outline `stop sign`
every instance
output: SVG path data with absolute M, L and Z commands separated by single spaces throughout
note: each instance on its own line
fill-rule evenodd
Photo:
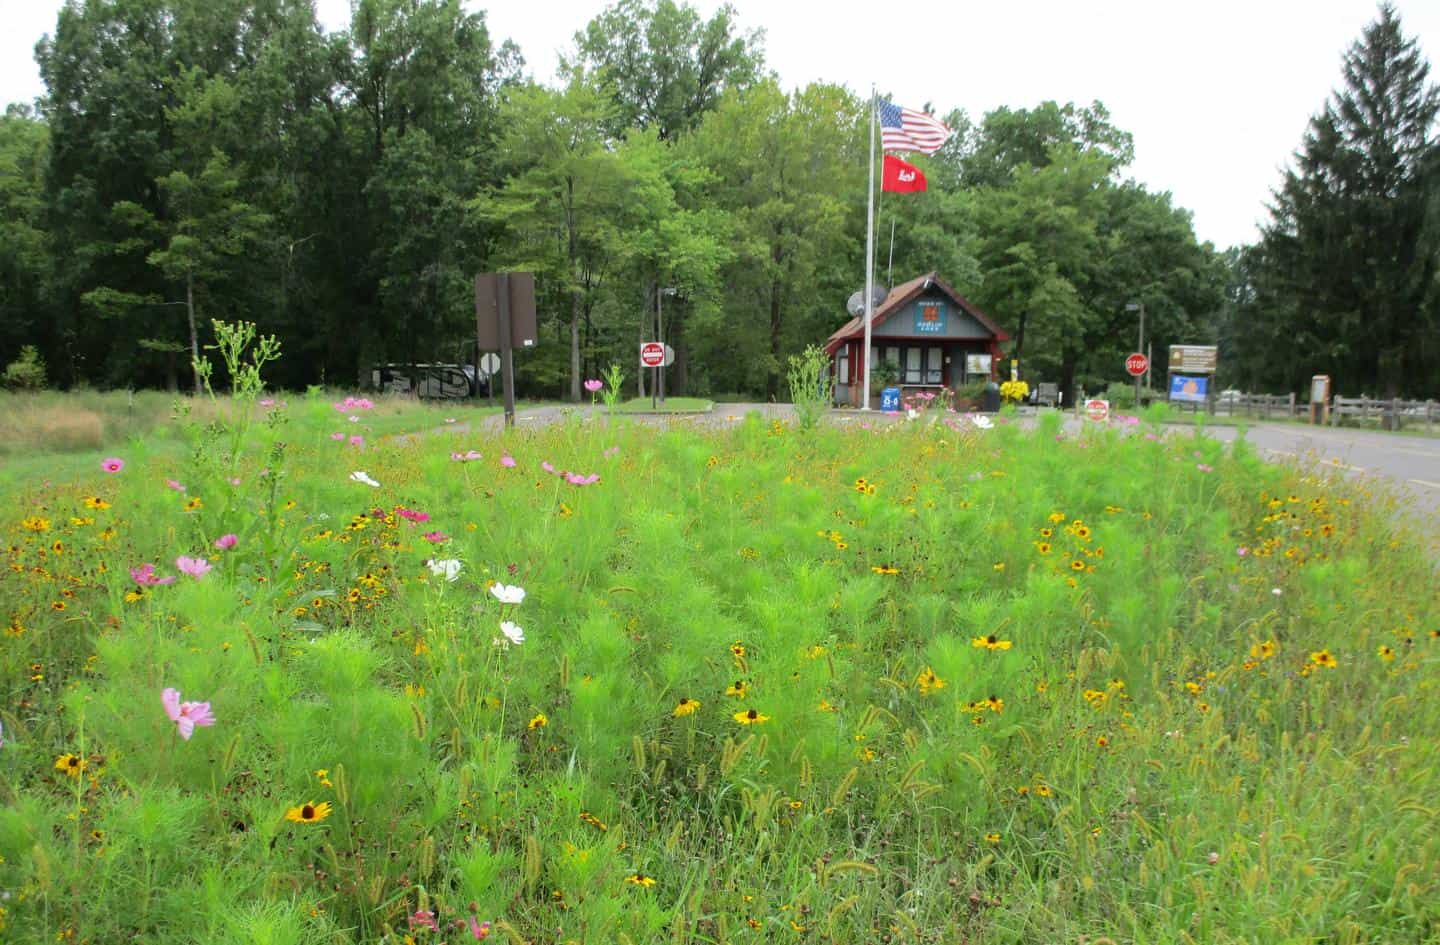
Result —
M 1148 359 L 1144 354 L 1136 352 L 1129 355 L 1126 360 L 1125 365 L 1126 371 L 1132 376 L 1138 377 L 1144 374 L 1147 370 L 1149 365 Z
M 640 358 L 642 366 L 651 367 L 659 367 L 663 365 L 665 360 L 665 345 L 659 342 L 648 342 L 642 344 L 640 348 Z

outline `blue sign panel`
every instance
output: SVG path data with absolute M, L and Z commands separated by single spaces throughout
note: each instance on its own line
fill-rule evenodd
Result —
M 881 410 L 887 412 L 898 412 L 900 409 L 900 389 L 891 387 L 882 389 L 881 394 Z
M 1171 379 L 1169 396 L 1170 400 L 1202 403 L 1206 401 L 1208 388 L 1209 377 L 1203 376 L 1172 375 Z
M 938 300 L 922 300 L 916 303 L 914 329 L 917 334 L 944 334 L 946 330 L 947 313 L 945 304 Z

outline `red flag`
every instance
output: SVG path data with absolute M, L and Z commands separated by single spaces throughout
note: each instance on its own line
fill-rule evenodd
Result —
M 887 153 L 884 157 L 882 184 L 882 191 L 891 192 L 911 192 L 924 191 L 928 188 L 925 176 L 919 168 Z

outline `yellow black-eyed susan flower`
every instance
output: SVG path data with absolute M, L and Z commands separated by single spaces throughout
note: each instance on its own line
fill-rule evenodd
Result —
M 1334 656 L 1327 649 L 1310 653 L 1311 662 L 1320 667 L 1332 669 L 1338 666 L 1338 662 Z
M 872 572 L 882 575 L 894 575 L 899 573 L 899 569 L 893 566 L 888 565 L 875 565 L 871 567 Z
M 725 695 L 744 699 L 748 691 L 748 683 L 744 680 L 737 680 L 725 689 Z
M 972 646 L 976 648 L 984 648 L 990 650 L 1009 650 L 1012 646 L 1012 641 L 1000 639 L 997 635 L 992 634 L 982 637 L 976 637 L 972 639 Z
M 88 765 L 87 760 L 71 753 L 65 753 L 58 757 L 54 765 L 55 769 L 64 772 L 68 777 L 78 778 Z
M 105 510 L 111 507 L 110 503 L 96 496 L 88 496 L 83 499 L 82 503 L 86 508 L 96 510 Z
M 1079 559 L 1073 559 L 1070 564 L 1071 571 L 1077 571 L 1077 572 L 1086 570 L 1086 566 L 1085 562 Z
M 682 697 L 677 703 L 671 714 L 675 717 L 681 717 L 691 715 L 700 708 L 701 704 L 698 700 L 691 699 L 687 697 Z
M 323 802 L 319 804 L 307 803 L 288 809 L 285 815 L 287 821 L 299 823 L 316 823 L 322 821 L 329 816 L 332 811 L 332 805 L 328 802 Z
M 534 730 L 545 727 L 548 723 L 548 718 L 545 713 L 539 712 L 527 722 L 527 730 Z
M 1005 703 L 1003 699 L 994 695 L 989 695 L 985 701 L 985 707 L 991 711 L 997 713 L 1003 712 Z
M 1386 662 L 1393 661 L 1396 655 L 1394 649 L 1387 645 L 1381 645 L 1377 651 L 1377 655 Z
M 203 507 L 203 503 L 199 496 L 189 498 L 184 504 L 183 510 L 187 512 L 197 511 Z
M 927 666 L 916 676 L 916 685 L 921 694 L 927 694 L 944 688 L 946 684 L 944 680 L 936 674 L 931 667 Z
M 1047 527 L 1040 529 L 1039 533 L 1042 538 L 1047 539 L 1052 537 L 1054 529 Z
M 993 845 L 1001 843 L 1001 834 L 997 832 L 990 832 L 985 835 L 985 841 Z
M 734 713 L 732 717 L 738 723 L 744 725 L 749 725 L 760 724 L 764 722 L 769 721 L 771 717 L 762 714 L 757 710 L 752 708 Z
M 642 873 L 637 872 L 625 878 L 625 883 L 646 888 L 656 886 L 656 879 Z
M 1046 555 L 1050 553 L 1051 549 L 1050 543 L 1043 541 L 1035 542 L 1035 547 L 1038 553 L 1042 555 Z

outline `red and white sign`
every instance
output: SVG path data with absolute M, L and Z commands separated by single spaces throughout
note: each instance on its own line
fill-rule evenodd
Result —
M 1099 399 L 1090 399 L 1085 401 L 1084 406 L 1085 415 L 1092 421 L 1102 422 L 1108 419 L 1109 411 L 1109 405 L 1108 401 Z
M 646 367 L 662 367 L 665 361 L 666 347 L 662 342 L 647 342 L 640 345 L 640 360 L 642 365 Z
M 1144 375 L 1148 369 L 1149 365 L 1148 358 L 1144 354 L 1136 352 L 1129 355 L 1126 360 L 1125 365 L 1127 373 L 1134 377 L 1138 377 Z

